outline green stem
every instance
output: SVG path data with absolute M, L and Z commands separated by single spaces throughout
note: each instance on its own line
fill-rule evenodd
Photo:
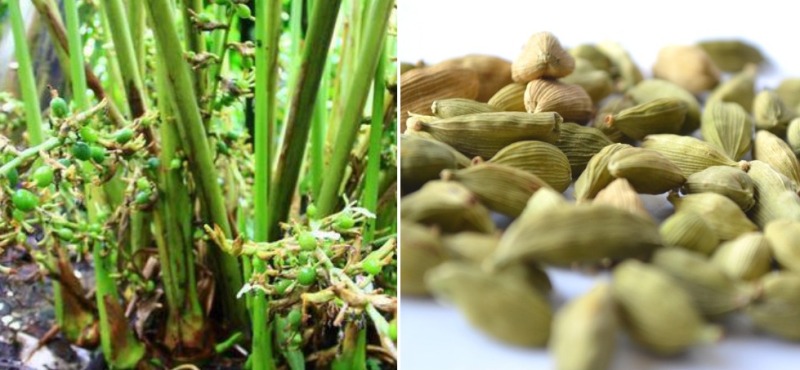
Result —
M 183 50 L 168 2 L 157 0 L 147 0 L 146 4 L 157 43 L 162 53 L 163 61 L 169 66 L 166 70 L 169 83 L 166 94 L 176 115 L 178 129 L 194 180 L 201 195 L 206 214 L 212 219 L 208 220 L 220 227 L 226 235 L 231 236 L 231 229 L 221 188 L 218 182 L 218 175 L 215 167 L 194 89 L 188 64 L 183 58 Z M 234 257 L 223 253 L 217 248 L 211 248 L 211 259 L 214 264 L 218 295 L 224 305 L 225 315 L 237 329 L 244 329 L 247 321 L 244 302 L 236 299 L 236 294 L 242 286 L 242 278 L 238 260 Z
M 146 104 L 142 81 L 139 71 L 133 41 L 130 32 L 130 27 L 125 12 L 125 8 L 121 0 L 106 0 L 104 3 L 104 9 L 107 16 L 112 38 L 114 43 L 114 47 L 117 54 L 117 60 L 123 80 L 123 86 L 133 118 L 139 117 L 145 113 L 146 109 Z
M 25 114 L 25 118 L 30 145 L 37 145 L 43 142 L 45 138 L 40 110 L 40 105 L 27 42 L 27 35 L 19 4 L 19 0 L 10 0 L 8 2 L 15 47 L 15 53 L 18 65 L 17 73 L 24 102 Z
M 311 118 L 313 111 L 312 107 L 317 96 L 319 86 L 334 28 L 341 0 L 332 0 L 317 3 L 310 18 L 310 26 L 303 52 L 300 69 L 293 91 L 283 143 L 273 178 L 274 184 L 270 197 L 273 212 L 270 219 L 269 226 L 271 238 L 280 238 L 280 222 L 287 220 L 290 206 L 294 195 L 301 167 L 301 163 L 309 136 Z
M 267 241 L 269 237 L 269 230 L 266 226 L 269 219 L 269 202 L 271 167 L 271 152 L 272 128 L 275 122 L 277 109 L 276 100 L 278 73 L 278 52 L 281 21 L 280 20 L 281 4 L 279 0 L 257 0 L 255 4 L 256 12 L 256 42 L 255 131 L 255 218 L 254 237 L 255 241 Z M 273 356 L 272 340 L 268 320 L 268 302 L 264 292 L 258 291 L 252 299 L 252 370 L 275 369 Z M 252 264 L 254 272 L 263 272 L 267 269 L 265 262 L 257 258 L 252 260 Z
M 369 82 L 374 73 L 381 56 L 380 51 L 385 38 L 388 21 L 393 5 L 393 0 L 377 0 L 371 4 L 368 23 L 365 27 L 364 39 L 359 48 L 358 59 L 353 61 L 357 67 L 350 82 L 345 84 L 346 92 L 342 95 L 348 97 L 348 104 L 345 108 L 336 138 L 332 159 L 329 167 L 328 176 L 324 179 L 319 201 L 318 208 L 321 215 L 326 215 L 333 212 L 337 203 L 339 190 L 348 161 L 350 152 L 359 129 L 361 115 L 369 90 Z
M 378 197 L 378 189 L 380 173 L 381 151 L 381 142 L 383 130 L 383 117 L 385 90 L 385 76 L 386 54 L 385 49 L 375 70 L 369 143 L 369 147 L 367 157 L 367 167 L 364 182 L 364 189 L 362 201 L 362 206 L 371 212 L 376 213 Z M 368 219 L 365 225 L 366 229 L 364 233 L 364 242 L 368 244 L 373 240 L 375 229 L 375 219 Z

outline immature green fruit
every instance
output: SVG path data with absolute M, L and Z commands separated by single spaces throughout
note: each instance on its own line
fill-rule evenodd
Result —
M 758 232 L 752 232 L 744 234 L 733 240 L 721 244 L 718 249 L 714 254 L 711 261 L 729 276 L 736 279 L 750 281 L 756 280 L 770 271 L 771 255 L 769 243 L 762 233 Z
M 717 341 L 721 335 L 721 329 L 715 326 L 707 325 L 694 305 L 692 298 L 673 278 L 656 268 L 635 260 L 628 260 L 616 267 L 613 273 L 612 292 L 626 328 L 634 340 L 653 352 L 663 355 L 676 355 L 696 344 Z
M 682 87 L 675 84 L 669 81 L 658 79 L 648 79 L 640 82 L 626 92 L 626 96 L 629 96 L 637 104 L 644 104 L 658 99 L 667 98 L 678 99 L 684 101 L 687 105 L 687 110 L 685 119 L 680 130 L 683 133 L 691 133 L 699 127 L 701 115 L 700 110 L 700 105 L 697 99 L 693 94 Z
M 543 294 L 534 290 L 523 280 L 490 274 L 471 264 L 455 262 L 448 262 L 433 269 L 426 276 L 426 284 L 435 297 L 453 304 L 462 312 L 471 324 L 491 337 L 510 344 L 529 347 L 540 347 L 546 345 L 550 332 L 552 314 L 549 302 Z
M 716 146 L 693 137 L 668 134 L 661 134 L 657 135 L 650 135 L 646 137 L 642 144 L 643 148 L 654 150 L 659 152 L 665 156 L 673 163 L 680 168 L 686 177 L 712 166 L 723 166 L 738 167 L 747 172 L 749 167 L 748 163 L 743 161 L 737 163 L 729 157 L 720 149 Z
M 680 169 L 664 156 L 658 152 L 641 148 L 624 148 L 612 155 L 608 163 L 608 171 L 614 178 L 626 178 L 637 192 L 648 194 L 660 194 L 681 186 L 686 180 Z
M 12 202 L 17 209 L 24 212 L 29 212 L 37 208 L 39 204 L 39 199 L 36 195 L 29 191 L 25 189 L 17 189 L 12 195 Z
M 119 130 L 114 134 L 114 136 L 116 141 L 121 144 L 125 144 L 126 143 L 132 139 L 134 135 L 134 131 L 132 129 L 128 128 L 123 128 Z
M 606 283 L 600 283 L 586 294 L 569 302 L 556 313 L 553 323 L 552 335 L 549 346 L 555 360 L 557 370 L 604 370 L 609 368 L 615 349 L 617 340 L 618 324 L 610 286 Z
M 537 176 L 553 188 L 559 192 L 565 191 L 569 186 L 571 182 L 571 169 L 569 160 L 565 154 L 554 145 L 538 141 L 520 141 L 504 148 L 500 151 L 486 163 L 504 165 L 519 169 Z M 476 157 L 472 162 L 476 164 L 483 161 Z
M 683 125 L 688 108 L 686 102 L 680 99 L 670 98 L 661 98 L 626 109 L 616 114 L 606 116 L 605 121 L 606 125 L 617 128 L 627 136 L 633 139 L 642 140 L 645 136 L 653 134 L 673 134 L 678 133 Z
M 800 310 L 796 309 L 800 306 L 800 275 L 795 273 L 782 272 L 769 274 L 760 280 L 761 296 L 747 308 L 747 313 L 759 329 L 789 340 L 800 340 Z
M 91 157 L 91 150 L 88 144 L 84 142 L 80 141 L 75 143 L 72 147 L 72 153 L 74 157 L 80 160 L 89 160 Z
M 706 105 L 702 115 L 701 131 L 703 138 L 707 141 L 716 145 L 720 148 L 731 158 L 735 160 L 741 159 L 750 149 L 752 140 L 751 136 L 753 124 L 751 119 L 747 112 L 742 107 L 735 103 L 715 102 L 711 101 Z
M 53 168 L 47 165 L 45 165 L 36 169 L 33 174 L 33 179 L 35 183 L 38 187 L 43 188 L 48 186 L 52 184 L 54 179 L 54 172 Z
M 660 226 L 660 234 L 666 246 L 680 247 L 709 256 L 715 251 L 719 243 L 719 239 L 714 230 L 701 216 L 693 212 L 684 211 L 675 213 L 664 221 Z
M 757 230 L 758 226 L 748 219 L 746 215 L 738 205 L 728 198 L 722 195 L 714 193 L 704 193 L 690 194 L 680 197 L 676 193 L 672 193 L 668 196 L 668 200 L 674 205 L 676 212 L 694 212 L 703 218 L 714 231 L 714 232 L 722 241 L 734 239 L 740 235 L 748 232 Z
M 59 118 L 64 118 L 69 114 L 69 110 L 67 102 L 63 98 L 57 97 L 53 97 L 50 102 L 50 109 L 53 116 Z
M 463 231 L 475 231 L 485 233 L 491 233 L 496 229 L 488 210 L 479 201 L 477 196 L 464 186 L 455 182 L 431 181 L 416 192 L 401 198 L 402 219 L 429 225 L 436 225 L 442 232 L 451 233 Z
M 755 205 L 754 186 L 752 179 L 747 173 L 737 168 L 725 166 L 712 166 L 702 171 L 695 173 L 688 177 L 682 189 L 685 194 L 712 192 L 725 196 L 737 203 L 742 210 L 747 212 Z

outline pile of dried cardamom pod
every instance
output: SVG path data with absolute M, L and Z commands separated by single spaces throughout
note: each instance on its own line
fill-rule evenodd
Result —
M 671 46 L 661 49 L 651 79 L 645 79 L 629 54 L 617 43 L 584 44 L 566 50 L 551 32 L 534 33 L 513 62 L 492 56 L 471 55 L 430 66 L 405 65 L 401 78 L 402 135 L 401 140 L 401 289 L 403 295 L 431 295 L 456 306 L 476 328 L 497 339 L 515 345 L 551 348 L 559 369 L 607 369 L 620 329 L 646 350 L 662 355 L 679 354 L 695 344 L 717 342 L 725 330 L 720 319 L 732 313 L 745 314 L 758 330 L 791 340 L 800 340 L 800 164 L 800 79 L 786 79 L 775 89 L 756 90 L 756 80 L 763 57 L 757 48 L 740 41 L 710 41 L 688 46 Z M 555 312 L 546 267 L 609 269 L 611 278 Z M 643 205 L 642 194 L 664 194 L 675 211 L 655 218 Z M 501 231 L 492 214 L 501 214 L 514 221 Z

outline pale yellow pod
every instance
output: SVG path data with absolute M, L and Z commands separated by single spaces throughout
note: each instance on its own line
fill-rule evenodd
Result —
M 556 313 L 553 323 L 552 336 L 549 346 L 554 357 L 557 370 L 604 370 L 609 368 L 616 347 L 618 328 L 618 324 L 610 286 L 606 283 L 599 283 L 587 293 L 569 302 Z

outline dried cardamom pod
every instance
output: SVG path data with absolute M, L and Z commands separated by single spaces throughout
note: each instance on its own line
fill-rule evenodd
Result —
M 434 138 L 451 146 L 466 155 L 471 157 L 480 156 L 484 158 L 490 158 L 503 148 L 513 143 L 524 140 L 537 140 L 554 143 L 558 140 L 560 125 L 563 121 L 559 114 L 552 112 L 546 112 L 533 114 L 517 112 L 499 112 L 495 113 L 480 113 L 453 117 L 428 123 L 418 122 L 408 130 L 424 131 L 430 133 Z
M 623 149 L 612 155 L 608 163 L 608 171 L 614 177 L 627 179 L 637 192 L 648 194 L 661 194 L 681 186 L 686 180 L 680 169 L 664 156 L 658 152 L 652 150 L 632 147 Z
M 800 221 L 782 220 L 775 220 L 766 225 L 764 232 L 764 236 L 768 241 L 776 261 L 785 269 L 796 272 L 800 272 Z
M 431 110 L 436 117 L 443 118 L 447 118 L 477 113 L 485 113 L 498 112 L 499 110 L 493 106 L 488 104 L 469 99 L 457 98 L 450 99 L 435 100 L 432 104 Z
M 576 60 L 581 59 L 588 61 L 591 65 L 593 69 L 604 71 L 610 73 L 612 72 L 613 66 L 611 61 L 606 54 L 594 45 L 590 44 L 582 44 L 571 48 L 568 51 Z
M 564 83 L 577 85 L 584 89 L 589 96 L 594 105 L 598 103 L 612 93 L 614 89 L 613 82 L 608 72 L 600 70 L 587 71 L 589 72 L 574 73 L 559 80 Z
M 768 164 L 794 182 L 796 187 L 800 182 L 800 163 L 789 145 L 780 138 L 768 131 L 760 130 L 756 133 L 753 154 L 754 159 L 762 161 Z
M 761 296 L 749 306 L 746 312 L 758 328 L 772 334 L 791 340 L 800 340 L 800 310 L 796 309 L 800 306 L 800 275 L 795 273 L 782 272 L 766 275 L 760 282 Z
M 768 164 L 757 160 L 749 162 L 751 167 L 748 173 L 753 182 L 755 191 L 756 203 L 750 212 L 750 216 L 759 227 L 763 228 L 773 220 L 782 219 L 800 221 L 800 197 L 797 193 L 797 189 L 795 183 Z
M 527 84 L 525 83 L 512 83 L 503 87 L 494 94 L 488 101 L 489 104 L 501 111 L 505 111 L 526 112 L 524 100 L 524 96 Z
M 711 192 L 723 195 L 736 202 L 743 211 L 747 212 L 755 205 L 754 188 L 753 182 L 748 174 L 737 168 L 725 166 L 712 166 L 702 171 L 695 173 L 688 177 L 682 189 L 685 193 L 689 194 Z
M 694 94 L 698 94 L 710 90 L 718 84 L 720 79 L 720 72 L 706 52 L 700 47 L 692 45 L 678 46 L 680 45 L 665 46 L 659 51 L 656 62 L 653 68 L 653 73 L 654 77 L 664 79 L 672 82 L 684 88 Z
M 549 186 L 546 182 L 531 173 L 509 166 L 487 163 L 482 163 L 462 170 L 444 170 L 441 175 L 443 180 L 457 182 L 464 186 L 477 196 L 480 201 L 490 209 L 516 218 L 522 212 L 528 199 L 538 190 Z
M 787 78 L 782 80 L 778 87 L 777 87 L 775 91 L 781 100 L 786 106 L 794 108 L 796 110 L 800 105 L 800 78 Z
M 752 109 L 756 130 L 767 130 L 779 136 L 784 136 L 789 123 L 796 115 L 790 108 L 785 105 L 776 92 L 769 90 L 763 90 L 756 95 L 753 102 Z
M 505 59 L 489 55 L 472 54 L 443 61 L 437 64 L 438 67 L 447 68 L 461 68 L 473 70 L 478 74 L 479 86 L 478 93 L 474 100 L 481 102 L 486 102 L 501 88 L 513 82 L 511 76 L 511 62 Z
M 681 132 L 686 133 L 690 133 L 694 131 L 699 127 L 701 115 L 700 110 L 700 105 L 697 99 L 693 94 L 682 87 L 675 84 L 669 81 L 657 79 L 648 79 L 640 82 L 626 92 L 626 95 L 633 99 L 636 104 L 644 104 L 658 99 L 667 98 L 679 99 L 683 101 L 687 104 L 687 111 L 685 119 L 681 128 Z
M 626 109 L 636 106 L 635 101 L 627 95 L 618 95 L 610 97 L 606 100 L 603 106 L 601 106 L 592 123 L 592 126 L 598 129 L 611 141 L 619 143 L 623 142 L 630 141 L 617 127 L 608 126 L 605 122 L 605 118 L 609 115 L 617 114 Z
M 651 263 L 671 276 L 675 281 L 679 283 L 692 298 L 697 307 L 706 316 L 716 316 L 734 311 L 745 306 L 750 300 L 754 292 L 747 285 L 739 284 L 732 278 L 727 275 L 715 264 L 706 259 L 704 255 L 688 250 L 680 248 L 662 248 L 655 253 Z
M 538 177 L 543 180 L 554 189 L 560 192 L 564 192 L 569 186 L 571 182 L 571 169 L 569 161 L 566 155 L 554 145 L 539 141 L 521 141 L 503 148 L 486 163 L 503 165 L 513 167 L 530 173 Z M 472 163 L 481 163 L 483 159 L 476 157 Z
M 469 261 L 479 264 L 494 252 L 499 242 L 499 236 L 494 234 L 489 234 L 474 232 L 461 232 L 455 234 L 445 235 L 441 237 L 441 242 L 445 250 L 446 250 L 457 259 Z
M 755 82 L 758 70 L 757 66 L 753 65 L 749 65 L 740 72 L 733 76 L 728 80 L 722 83 L 712 91 L 706 102 L 717 101 L 736 103 L 746 110 L 748 113 L 752 111 L 752 106 L 755 95 Z
M 721 150 L 715 146 L 693 137 L 668 134 L 661 134 L 657 135 L 649 135 L 642 143 L 642 147 L 659 152 L 665 156 L 673 163 L 680 168 L 686 177 L 712 166 L 726 166 L 735 167 L 747 171 L 749 167 L 747 161 L 736 162 L 730 158 Z
M 406 123 L 409 112 L 418 114 L 431 115 L 431 105 L 434 100 L 450 98 L 460 98 L 475 99 L 478 93 L 479 81 L 478 74 L 471 70 L 462 68 L 434 67 L 427 67 L 413 69 L 401 75 L 400 85 L 402 89 L 403 96 L 400 108 L 400 123 Z M 401 127 L 401 132 L 405 131 L 405 127 Z
M 551 32 L 540 32 L 532 35 L 526 43 L 517 58 L 513 61 L 511 71 L 514 82 L 528 82 L 536 79 L 545 78 L 559 78 L 570 74 L 575 69 L 575 62 L 573 57 L 563 49 L 558 39 Z
M 426 279 L 427 286 L 437 299 L 450 302 L 456 306 L 473 326 L 495 339 L 514 345 L 533 347 L 545 346 L 549 337 L 552 313 L 549 303 L 542 294 L 532 289 L 526 282 L 488 273 L 470 264 L 454 262 L 447 262 L 428 272 Z
M 427 295 L 428 293 L 425 284 L 424 278 L 427 271 L 433 268 L 446 260 L 446 253 L 439 240 L 438 234 L 434 229 L 416 223 L 411 221 L 401 220 L 401 237 L 403 241 L 402 245 L 399 249 L 400 258 L 404 261 L 400 269 L 401 277 L 401 293 L 404 295 L 408 294 L 413 295 Z
M 575 182 L 574 189 L 575 198 L 579 202 L 594 198 L 598 192 L 604 188 L 615 179 L 608 170 L 608 164 L 615 153 L 623 149 L 632 147 L 630 145 L 624 144 L 612 144 L 605 147 L 590 159 L 584 171 Z
M 756 280 L 770 271 L 771 253 L 769 243 L 762 233 L 758 232 L 751 232 L 743 234 L 732 240 L 722 243 L 712 257 L 710 261 L 716 265 L 730 277 L 740 280 L 752 281 Z
M 622 321 L 634 340 L 653 352 L 663 355 L 675 355 L 696 344 L 714 342 L 721 337 L 721 328 L 705 324 L 690 295 L 671 277 L 657 268 L 635 260 L 628 260 L 616 267 L 613 273 L 612 290 L 614 298 L 620 309 Z
M 593 115 L 593 105 L 592 100 L 585 90 L 578 85 L 565 83 L 554 80 L 539 79 L 529 82 L 525 90 L 524 101 L 527 112 L 531 113 L 550 112 L 556 112 L 563 117 L 565 121 L 575 122 L 583 124 L 589 121 Z
M 488 210 L 479 201 L 476 195 L 460 184 L 451 182 L 435 181 L 429 181 L 419 191 L 403 197 L 401 201 L 402 219 L 429 225 L 436 225 L 444 232 L 451 233 L 465 231 L 474 231 L 486 233 L 494 233 L 495 227 Z
M 611 293 L 611 287 L 606 283 L 599 283 L 586 294 L 567 303 L 561 310 L 556 313 L 553 323 L 552 335 L 549 346 L 554 356 L 557 370 L 604 370 L 609 368 L 615 350 L 618 327 L 613 299 Z
M 583 262 L 595 262 L 607 258 L 622 258 L 645 255 L 662 244 L 656 224 L 652 220 L 620 209 L 605 205 L 580 205 L 549 209 L 545 212 L 532 214 L 521 217 L 514 221 L 503 235 L 497 250 L 492 259 L 494 265 L 501 267 L 521 260 L 556 265 L 566 265 Z
M 705 193 L 689 194 L 679 198 L 676 193 L 671 193 L 667 199 L 675 206 L 676 212 L 694 212 L 703 218 L 711 227 L 720 240 L 731 240 L 745 233 L 759 229 L 754 223 L 750 221 L 742 210 L 737 204 L 728 198 L 722 195 L 714 193 Z
M 675 213 L 664 221 L 660 227 L 660 234 L 665 246 L 670 246 L 679 247 L 709 256 L 714 252 L 719 244 L 719 239 L 713 228 L 699 215 L 693 212 L 685 211 Z
M 643 80 L 642 73 L 629 54 L 620 44 L 610 41 L 605 41 L 596 44 L 597 49 L 607 56 L 611 62 L 616 72 L 614 76 L 617 80 L 617 89 L 620 91 L 625 91 L 634 86 L 638 83 Z
M 645 136 L 653 134 L 674 133 L 678 133 L 683 125 L 688 107 L 684 100 L 669 98 L 661 98 L 626 109 L 616 114 L 609 115 L 605 117 L 605 121 L 606 125 L 614 127 L 618 129 L 627 136 L 633 139 L 642 140 Z
M 573 179 L 577 179 L 584 170 L 592 157 L 605 147 L 613 143 L 599 130 L 595 128 L 583 126 L 573 123 L 561 123 L 559 140 L 554 144 L 567 156 L 571 169 L 571 175 Z
M 742 158 L 750 149 L 752 140 L 753 123 L 749 115 L 739 104 L 712 101 L 707 103 L 702 115 L 701 129 L 701 133 L 705 141 L 709 142 L 716 145 L 724 151 L 731 159 L 738 160 Z
M 468 159 L 454 149 L 443 143 L 437 141 L 424 138 L 405 135 L 401 135 L 401 144 L 402 148 L 401 157 L 401 181 L 404 192 L 410 192 L 415 190 L 422 186 L 427 181 L 438 179 L 441 171 L 445 169 L 455 169 L 465 167 L 463 160 L 465 160 L 469 163 Z
M 641 198 L 629 181 L 623 178 L 618 178 L 612 182 L 597 194 L 592 203 L 597 205 L 602 204 L 608 205 L 617 208 L 639 215 L 645 218 L 651 218 L 651 216 L 647 211 Z
M 787 142 L 795 155 L 795 156 L 800 158 L 800 118 L 794 118 L 789 124 L 787 131 Z
M 764 61 L 764 58 L 759 50 L 754 46 L 740 40 L 710 40 L 698 43 L 698 46 L 705 50 L 708 55 L 717 67 L 724 72 L 736 72 L 742 70 L 747 64 L 759 64 Z

